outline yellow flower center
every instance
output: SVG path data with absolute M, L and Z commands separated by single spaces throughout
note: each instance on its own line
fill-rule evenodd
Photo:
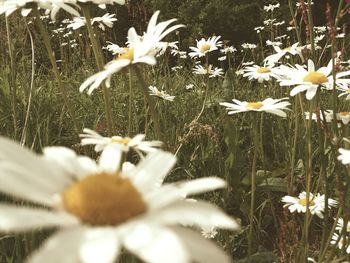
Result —
M 131 138 L 127 137 L 122 138 L 112 137 L 112 138 L 111 142 L 114 143 L 127 145 L 131 140 Z
M 328 82 L 328 80 L 326 76 L 322 73 L 318 72 L 311 72 L 307 74 L 303 79 L 304 82 L 311 82 L 313 84 L 321 84 L 327 82 Z
M 263 103 L 261 102 L 252 102 L 248 103 L 246 107 L 252 109 L 256 109 L 256 110 L 260 109 L 263 105 Z
M 124 48 L 124 52 L 120 54 L 116 57 L 116 60 L 127 59 L 131 61 L 134 59 L 134 49 L 132 48 Z
M 204 53 L 210 50 L 211 46 L 210 44 L 206 43 L 207 44 L 203 44 L 200 49 L 200 52 L 203 53 Z
M 300 199 L 298 203 L 303 206 L 306 206 L 307 201 L 305 197 L 304 199 Z M 312 200 L 309 201 L 309 206 L 311 206 L 315 205 L 314 201 Z
M 341 116 L 348 116 L 350 113 L 348 112 L 339 112 L 338 114 Z
M 290 52 L 291 51 L 291 47 L 286 47 L 288 48 L 284 48 L 282 51 L 286 52 Z
M 143 200 L 141 195 L 128 179 L 124 178 L 119 175 L 113 175 L 105 173 L 100 173 L 98 174 L 89 176 L 73 184 L 64 191 L 62 196 L 64 208 L 69 212 L 80 218 L 84 223 L 92 225 L 116 225 L 126 221 L 131 218 L 146 212 L 146 205 Z
M 270 69 L 266 67 L 261 67 L 257 69 L 257 72 L 260 73 L 267 73 L 271 72 L 271 69 Z

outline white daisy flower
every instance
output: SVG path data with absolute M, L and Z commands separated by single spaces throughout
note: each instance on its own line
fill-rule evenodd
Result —
M 229 116 L 230 115 L 242 112 L 253 111 L 262 112 L 266 112 L 271 113 L 277 115 L 281 117 L 285 117 L 288 115 L 282 110 L 290 110 L 287 108 L 290 104 L 291 106 L 290 102 L 286 101 L 288 98 L 277 99 L 267 98 L 266 100 L 260 101 L 250 102 L 233 99 L 233 103 L 229 103 L 225 102 L 220 103 L 221 106 L 225 106 L 228 111 Z
M 218 232 L 214 226 L 212 226 L 208 227 L 202 228 L 201 232 L 202 236 L 206 238 L 207 239 L 211 239 L 215 238 L 218 233 Z
M 194 89 L 194 84 L 191 83 L 185 86 L 186 91 L 187 90 L 191 90 Z
M 342 162 L 342 164 L 346 165 L 350 164 L 350 150 L 345 149 L 341 148 L 338 150 L 340 154 L 338 157 L 338 160 Z
M 315 66 L 312 60 L 308 60 L 308 67 L 307 71 L 304 67 L 296 64 L 295 68 L 287 67 L 280 67 L 280 74 L 285 76 L 279 79 L 281 86 L 292 86 L 297 85 L 291 90 L 290 95 L 293 96 L 301 92 L 306 91 L 306 99 L 311 100 L 316 94 L 318 87 L 322 86 L 328 89 L 333 89 L 333 76 L 331 75 L 332 69 L 332 60 L 328 63 L 327 67 L 321 67 L 316 72 Z M 341 79 L 345 76 L 350 75 L 350 71 L 345 72 L 341 72 L 336 74 L 336 85 L 343 85 L 346 83 L 350 82 L 350 79 Z
M 228 47 L 225 47 L 221 49 L 220 48 L 220 52 L 225 54 L 227 55 L 229 53 L 233 54 L 233 53 L 237 52 L 237 49 L 235 47 L 231 46 L 226 46 Z
M 86 25 L 86 21 L 85 17 L 74 17 L 72 21 L 70 21 L 70 22 L 67 26 L 68 30 L 70 27 L 72 30 L 76 30 L 80 28 L 85 26 Z
M 345 245 L 346 249 L 346 253 L 349 254 L 350 254 L 350 250 L 349 239 L 348 235 L 344 240 L 344 238 L 342 235 L 340 238 L 338 233 L 333 233 L 331 242 L 329 242 L 333 245 L 337 244 L 338 249 L 342 250 Z
M 255 44 L 248 43 L 244 43 L 240 46 L 244 49 L 253 49 L 257 48 L 257 45 Z
M 104 137 L 95 131 L 84 127 L 83 131 L 84 133 L 78 136 L 82 138 L 81 141 L 81 145 L 95 145 L 95 151 L 100 152 L 104 150 L 107 146 L 112 145 L 118 145 L 122 151 L 127 152 L 132 149 L 137 152 L 141 156 L 143 156 L 142 152 L 147 153 L 153 152 L 159 150 L 158 148 L 162 146 L 162 141 L 144 141 L 146 135 L 142 134 L 138 134 L 132 138 L 128 137 L 115 136 L 109 137 Z
M 243 74 L 243 77 L 248 77 L 249 80 L 258 80 L 259 83 L 263 83 L 264 81 L 268 81 L 272 78 L 270 77 L 277 78 L 279 77 L 274 72 L 274 68 L 271 66 L 265 66 L 261 67 L 257 65 L 252 65 L 254 66 L 249 66 L 244 68 L 243 71 L 244 69 L 245 74 Z
M 112 28 L 115 21 L 117 21 L 117 18 L 115 18 L 115 14 L 111 14 L 107 13 L 101 17 L 95 17 L 91 20 L 91 24 L 93 24 L 98 23 L 100 28 L 104 31 L 105 31 L 105 26 L 109 27 L 107 28 Z
M 155 96 L 164 99 L 162 100 L 174 101 L 175 97 L 176 96 L 172 96 L 168 94 L 163 90 L 159 91 L 157 87 L 153 86 L 149 86 L 149 92 L 151 96 Z
M 118 45 L 111 42 L 107 41 L 108 45 L 105 47 L 102 48 L 105 49 L 111 53 L 113 55 L 121 54 L 125 52 L 124 48 L 123 48 Z
M 340 86 L 338 86 L 337 89 L 342 92 L 342 93 L 337 96 L 340 97 L 341 97 L 346 95 L 346 99 L 345 97 L 346 100 L 350 100 L 350 89 L 349 87 L 344 85 L 344 86 L 342 85 Z
M 325 110 L 324 109 L 323 114 L 321 110 L 319 112 L 319 118 L 321 121 L 332 122 L 333 118 L 333 111 L 331 110 Z M 312 115 L 311 119 L 314 121 L 317 121 L 318 117 L 316 113 L 313 112 Z M 309 112 L 305 112 L 304 115 L 306 120 L 309 120 L 309 116 L 310 116 Z
M 218 40 L 222 37 L 220 36 L 216 36 L 218 37 L 213 36 L 213 37 L 207 39 L 207 40 L 203 38 L 200 41 L 196 40 L 197 44 L 196 47 L 190 47 L 190 51 L 191 50 L 193 51 L 188 53 L 191 58 L 196 57 L 202 57 L 206 55 L 209 52 L 219 49 L 217 48 L 222 46 L 222 41 L 220 41 Z
M 105 65 L 104 70 L 91 76 L 81 85 L 79 90 L 81 92 L 88 88 L 88 94 L 92 94 L 93 90 L 100 86 L 103 81 L 106 81 L 106 86 L 110 87 L 111 78 L 114 73 L 118 72 L 125 67 L 131 64 L 142 63 L 151 65 L 155 65 L 156 61 L 155 57 L 157 53 L 159 42 L 169 33 L 183 26 L 184 25 L 174 25 L 167 29 L 166 28 L 172 23 L 176 21 L 176 19 L 171 19 L 167 21 L 156 24 L 159 13 L 159 11 L 156 11 L 151 18 L 148 25 L 147 30 L 142 36 L 139 36 L 134 28 L 130 28 L 128 32 L 128 47 L 124 48 L 124 52 L 114 59 Z
M 278 3 L 274 5 L 272 4 L 267 5 L 269 6 L 265 6 L 263 7 L 264 11 L 269 12 L 269 11 L 273 12 L 274 10 L 275 9 L 276 9 L 280 7 L 280 3 Z
M 54 20 L 57 13 L 60 9 L 63 9 L 74 16 L 79 16 L 79 14 L 73 7 L 77 1 L 71 0 L 15 0 L 6 0 L 4 1 L 0 1 L 0 15 L 4 13 L 7 17 L 20 8 L 22 16 L 28 16 L 32 10 L 33 6 L 37 6 L 33 8 L 40 8 L 45 10 L 51 14 L 51 19 Z
M 209 78 L 220 77 L 224 76 L 223 75 L 223 69 L 217 67 L 213 68 L 213 65 L 209 65 L 208 68 L 204 68 L 204 67 L 200 65 L 196 65 L 193 70 L 193 73 L 199 75 L 209 75 Z
M 284 196 L 281 201 L 285 203 L 287 203 L 282 207 L 288 207 L 291 213 L 294 213 L 295 211 L 299 213 L 306 213 L 306 204 L 307 200 L 306 197 L 306 193 L 305 191 L 301 193 L 300 193 L 298 197 L 298 198 L 290 196 Z M 315 197 L 312 193 L 310 193 L 309 198 L 309 209 L 311 214 L 316 214 L 318 217 L 323 218 L 323 214 L 325 207 L 325 196 L 318 193 Z M 330 198 L 328 200 L 328 204 L 329 208 L 337 206 L 337 201 Z
M 230 262 L 230 258 L 212 243 L 203 238 L 200 234 L 178 225 L 192 225 L 199 228 L 215 225 L 219 228 L 238 229 L 238 224 L 219 209 L 205 201 L 191 202 L 184 199 L 187 195 L 198 194 L 224 187 L 226 182 L 218 178 L 203 178 L 186 182 L 163 184 L 164 179 L 175 163 L 175 158 L 172 154 L 158 151 L 149 155 L 135 167 L 125 172 L 119 171 L 122 153 L 114 150 L 115 146 L 110 145 L 104 150 L 98 163 L 88 157 L 76 155 L 72 150 L 62 147 L 51 147 L 44 149 L 44 155 L 38 155 L 5 138 L 0 138 L 0 191 L 9 195 L 39 204 L 41 207 L 23 206 L 8 204 L 0 204 L 0 229 L 1 233 L 31 231 L 41 228 L 55 227 L 60 229 L 43 244 L 41 248 L 30 256 L 28 262 L 33 263 L 42 263 L 75 262 L 90 263 L 94 262 L 107 263 L 114 262 L 123 248 L 136 255 L 145 262 L 187 263 L 192 262 Z
M 274 45 L 273 47 L 276 52 L 276 53 L 269 56 L 264 59 L 264 63 L 265 61 L 268 65 L 272 65 L 279 61 L 282 57 L 288 54 L 293 55 L 301 55 L 301 52 L 299 48 L 298 47 L 299 43 L 298 42 L 289 47 L 282 49 L 278 46 L 276 46 Z
M 336 117 L 338 121 L 342 122 L 345 126 L 346 125 L 350 122 L 350 112 L 344 111 L 345 112 L 340 112 L 336 113 Z
M 344 219 L 342 218 L 338 218 L 337 225 L 335 229 L 341 232 L 343 230 L 344 226 Z M 346 228 L 346 232 L 350 232 L 350 222 L 348 221 L 347 220 Z

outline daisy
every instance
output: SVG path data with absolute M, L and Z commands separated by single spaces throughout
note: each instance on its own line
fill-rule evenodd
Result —
M 251 111 L 266 112 L 270 113 L 275 114 L 281 117 L 285 117 L 287 116 L 285 112 L 282 110 L 290 110 L 286 107 L 292 104 L 285 100 L 288 98 L 277 99 L 267 98 L 266 100 L 260 101 L 251 102 L 243 101 L 244 102 L 234 99 L 233 98 L 233 103 L 229 103 L 225 102 L 220 103 L 221 106 L 225 106 L 228 111 L 228 114 L 231 115 L 237 113 Z
M 342 93 L 337 96 L 340 97 L 347 95 L 346 96 L 345 100 L 346 98 L 346 100 L 350 100 L 350 88 L 346 86 L 340 86 L 336 88 L 338 89 L 338 90 L 342 92 Z
M 153 86 L 149 86 L 149 92 L 151 96 L 155 96 L 163 99 L 164 100 L 173 101 L 175 98 L 175 96 L 172 96 L 166 93 L 164 93 L 166 92 L 162 90 L 160 91 L 156 88 L 158 87 Z
M 34 4 L 35 8 L 40 8 L 45 10 L 51 13 L 51 19 L 54 20 L 57 13 L 60 9 L 63 9 L 74 16 L 79 16 L 79 14 L 73 7 L 76 1 L 72 0 L 22 0 L 18 1 L 10 0 L 0 1 L 0 15 L 4 13 L 7 17 L 20 8 L 22 16 L 28 16 L 32 10 Z
M 209 52 L 219 49 L 217 48 L 222 46 L 222 41 L 220 41 L 218 40 L 222 37 L 220 36 L 216 36 L 218 37 L 213 36 L 213 37 L 207 39 L 207 40 L 203 38 L 200 41 L 196 40 L 197 44 L 196 47 L 190 47 L 190 51 L 191 50 L 193 51 L 188 53 L 191 58 L 196 57 L 202 57 L 206 55 Z
M 128 47 L 124 48 L 123 53 L 118 56 L 104 66 L 104 70 L 90 77 L 81 85 L 79 90 L 81 92 L 88 88 L 88 94 L 92 94 L 93 90 L 100 86 L 103 81 L 106 81 L 106 86 L 110 87 L 111 78 L 114 73 L 118 72 L 125 67 L 131 64 L 142 63 L 150 65 L 155 65 L 156 63 L 155 55 L 157 54 L 159 42 L 169 33 L 183 26 L 184 25 L 174 25 L 167 29 L 166 28 L 172 23 L 176 21 L 176 19 L 172 19 L 167 21 L 156 24 L 159 13 L 159 11 L 156 11 L 151 18 L 146 31 L 143 36 L 139 36 L 134 28 L 130 28 L 128 31 Z
M 306 193 L 305 191 L 301 193 L 300 193 L 298 197 L 298 198 L 290 196 L 284 196 L 281 201 L 285 203 L 287 203 L 282 207 L 288 207 L 288 208 L 292 214 L 296 211 L 299 213 L 306 213 L 306 206 L 307 204 Z M 325 207 L 325 195 L 321 195 L 318 193 L 315 197 L 311 192 L 309 195 L 309 209 L 311 214 L 316 214 L 318 217 L 323 218 L 323 214 Z M 334 207 L 337 205 L 337 201 L 330 198 L 328 200 L 328 204 L 329 208 Z
M 301 52 L 299 48 L 298 47 L 299 43 L 298 42 L 289 47 L 282 49 L 278 46 L 274 45 L 273 47 L 276 52 L 276 53 L 269 56 L 264 59 L 264 63 L 265 61 L 268 65 L 272 65 L 279 61 L 280 59 L 288 54 L 293 55 L 301 55 Z
M 218 233 L 218 230 L 217 232 L 216 227 L 212 226 L 210 227 L 202 228 L 201 232 L 202 236 L 206 238 L 207 239 L 214 239 Z
M 337 225 L 335 229 L 339 231 L 342 231 L 344 227 L 344 220 L 343 218 L 339 218 L 337 222 Z M 350 222 L 348 221 L 347 220 L 346 228 L 346 232 L 350 232 Z
M 143 134 L 138 134 L 132 138 L 128 137 L 115 136 L 109 137 L 104 137 L 95 131 L 84 127 L 83 131 L 84 133 L 78 136 L 82 138 L 81 143 L 83 145 L 95 145 L 95 151 L 100 152 L 104 150 L 107 146 L 112 145 L 118 145 L 121 150 L 125 152 L 132 150 L 136 151 L 140 156 L 143 156 L 142 152 L 148 153 L 153 152 L 158 150 L 158 148 L 162 146 L 162 141 L 144 141 L 145 135 Z
M 322 86 L 328 89 L 333 89 L 333 76 L 331 75 L 332 69 L 332 60 L 328 63 L 327 67 L 321 67 L 316 72 L 315 66 L 312 60 L 308 60 L 308 67 L 307 71 L 304 67 L 296 64 L 295 68 L 287 67 L 280 67 L 280 74 L 285 76 L 279 79 L 281 86 L 292 86 L 297 85 L 291 90 L 290 95 L 293 96 L 301 92 L 306 91 L 306 99 L 311 100 L 316 94 L 318 87 Z M 341 72 L 336 74 L 336 85 L 343 85 L 346 83 L 350 82 L 350 79 L 341 79 L 345 76 L 350 75 L 350 70 L 345 72 Z
M 349 254 L 350 254 L 349 238 L 347 237 L 346 236 L 345 240 L 343 236 L 339 237 L 339 234 L 335 233 L 333 233 L 331 242 L 329 242 L 333 245 L 337 244 L 338 249 L 342 250 L 345 245 L 346 249 L 346 253 Z
M 43 244 L 40 249 L 30 256 L 28 262 L 34 263 L 51 262 L 75 262 L 90 263 L 94 262 L 107 263 L 114 262 L 123 248 L 136 255 L 145 262 L 168 262 L 172 263 L 203 262 L 230 262 L 229 258 L 217 247 L 203 238 L 196 232 L 179 225 L 192 225 L 200 228 L 215 225 L 219 228 L 238 229 L 238 224 L 215 206 L 203 201 L 189 202 L 184 197 L 209 191 L 224 187 L 226 182 L 218 178 L 203 178 L 186 182 L 163 184 L 164 179 L 175 163 L 175 158 L 172 154 L 158 151 L 149 155 L 135 167 L 125 172 L 119 170 L 122 153 L 109 146 L 104 150 L 98 163 L 85 156 L 77 156 L 74 151 L 63 147 L 52 147 L 44 149 L 44 155 L 38 155 L 5 138 L 0 138 L 0 175 L 1 179 L 0 190 L 9 195 L 39 204 L 40 207 L 0 204 L 0 229 L 1 233 L 31 231 L 36 229 L 57 227 L 58 231 Z
M 338 121 L 342 122 L 345 126 L 346 125 L 350 122 L 350 112 L 343 111 L 345 112 L 340 112 L 336 113 L 336 117 Z
M 220 77 L 222 77 L 223 73 L 223 69 L 217 67 L 213 68 L 213 65 L 209 65 L 208 68 L 204 68 L 204 67 L 200 65 L 196 65 L 193 70 L 193 73 L 199 75 L 209 75 L 209 78 Z
M 99 28 L 101 28 L 104 32 L 105 30 L 105 26 L 109 27 L 107 28 L 112 28 L 115 21 L 117 21 L 117 18 L 115 18 L 115 14 L 111 14 L 107 13 L 101 17 L 95 17 L 91 20 L 91 24 L 98 23 Z
M 346 165 L 350 164 L 350 150 L 345 149 L 341 148 L 338 150 L 340 154 L 338 157 L 338 160 L 342 162 L 342 164 Z
M 254 66 L 250 66 L 246 67 L 243 69 L 245 73 L 243 76 L 244 77 L 248 77 L 249 80 L 254 80 L 252 79 L 258 80 L 259 83 L 263 83 L 264 81 L 268 81 L 272 78 L 270 77 L 277 78 L 279 77 L 274 72 L 274 68 L 271 66 L 265 66 L 261 67 L 257 65 L 252 65 Z
M 323 113 L 320 109 L 319 113 L 319 117 L 321 121 L 325 121 L 324 120 L 329 123 L 330 122 L 332 122 L 333 118 L 333 111 L 331 110 L 324 110 Z M 314 121 L 317 121 L 318 119 L 318 118 L 317 114 L 313 112 L 312 114 L 312 118 L 310 118 Z M 309 120 L 309 116 L 310 116 L 309 112 L 305 112 L 304 115 L 306 120 Z

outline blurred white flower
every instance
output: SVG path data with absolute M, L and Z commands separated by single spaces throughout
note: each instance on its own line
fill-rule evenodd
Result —
M 219 49 L 217 48 L 222 46 L 222 41 L 220 41 L 218 40 L 222 37 L 220 36 L 214 36 L 212 37 L 207 39 L 207 40 L 203 38 L 200 41 L 196 40 L 197 44 L 196 47 L 190 47 L 190 51 L 191 50 L 193 51 L 188 53 L 191 58 L 196 57 L 202 57 L 206 55 L 209 52 Z
M 338 160 L 342 162 L 342 164 L 346 165 L 350 164 L 350 150 L 345 149 L 341 148 L 338 150 L 340 154 L 338 157 Z
M 104 149 L 98 163 L 86 156 L 77 156 L 75 152 L 65 147 L 45 147 L 43 155 L 38 155 L 5 138 L 0 138 L 0 191 L 18 198 L 36 203 L 40 206 L 19 206 L 15 204 L 0 204 L 0 229 L 2 233 L 31 231 L 44 228 L 58 228 L 58 231 L 45 241 L 41 248 L 30 256 L 28 262 L 36 263 L 45 262 L 75 262 L 90 263 L 95 262 L 106 263 L 115 262 L 124 248 L 146 262 L 188 263 L 193 262 L 230 262 L 230 258 L 214 244 L 209 242 L 198 233 L 182 226 L 187 225 L 203 228 L 214 225 L 218 228 L 237 230 L 239 225 L 218 208 L 205 201 L 190 202 L 185 200 L 186 196 L 203 193 L 224 187 L 226 182 L 218 178 L 202 178 L 186 182 L 163 184 L 165 178 L 177 161 L 172 154 L 159 151 L 150 154 L 135 167 L 131 166 L 124 171 L 120 171 L 122 154 L 118 147 L 110 145 Z M 197 248 L 203 249 L 207 253 L 201 253 Z
M 270 4 L 267 6 L 262 7 L 264 8 L 264 11 L 269 12 L 269 11 L 273 12 L 275 8 L 276 9 L 280 7 L 280 3 L 278 3 L 274 5 L 272 4 Z
M 172 96 L 168 94 L 164 91 L 163 90 L 159 91 L 157 87 L 153 86 L 149 86 L 149 92 L 151 96 L 155 96 L 164 99 L 162 100 L 173 101 L 175 98 L 175 96 Z
M 110 137 L 104 137 L 95 131 L 84 127 L 83 134 L 78 135 L 82 138 L 81 141 L 81 145 L 95 145 L 94 149 L 96 152 L 100 152 L 110 145 L 117 145 L 122 151 L 127 152 L 132 149 L 138 153 L 142 158 L 143 154 L 141 153 L 150 153 L 158 150 L 162 145 L 162 141 L 144 141 L 146 135 L 142 134 L 139 134 L 131 138 L 129 137 L 114 136 Z
M 209 75 L 209 78 L 220 77 L 222 77 L 223 73 L 223 69 L 217 67 L 213 68 L 213 65 L 209 65 L 208 68 L 204 68 L 204 67 L 200 65 L 196 65 L 193 70 L 193 73 L 199 75 Z
M 277 115 L 281 117 L 285 117 L 288 115 L 282 110 L 289 110 L 287 106 L 291 105 L 290 102 L 286 101 L 288 98 L 277 99 L 267 98 L 266 100 L 260 101 L 250 102 L 244 101 L 240 101 L 236 99 L 232 99 L 233 103 L 229 103 L 225 102 L 220 103 L 221 106 L 225 106 L 228 111 L 229 116 L 230 115 L 242 112 L 253 111 L 262 112 L 266 112 L 271 113 Z

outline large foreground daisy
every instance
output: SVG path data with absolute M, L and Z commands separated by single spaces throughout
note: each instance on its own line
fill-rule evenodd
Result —
M 0 138 L 0 191 L 4 193 L 41 205 L 40 207 L 0 204 L 0 232 L 22 232 L 40 228 L 55 227 L 60 228 L 39 250 L 30 256 L 28 262 L 35 263 L 81 262 L 86 263 L 112 263 L 118 256 L 122 247 L 147 262 L 158 262 L 177 263 L 194 261 L 199 262 L 229 262 L 229 258 L 218 248 L 195 231 L 181 227 L 187 225 L 200 228 L 214 226 L 218 228 L 237 229 L 238 224 L 213 205 L 203 201 L 191 202 L 184 199 L 187 195 L 197 194 L 224 187 L 224 181 L 218 178 L 204 178 L 186 182 L 163 184 L 163 180 L 176 161 L 172 154 L 159 151 L 149 155 L 135 167 L 126 172 L 120 171 L 121 152 L 116 150 L 113 145 L 108 146 L 103 152 L 98 163 L 87 157 L 77 155 L 72 150 L 62 147 L 52 147 L 44 149 L 44 155 L 38 155 L 5 138 Z
M 282 110 L 288 110 L 288 108 L 287 107 L 291 104 L 287 101 L 285 100 L 288 98 L 277 99 L 267 98 L 266 100 L 260 101 L 250 102 L 233 99 L 233 103 L 229 103 L 225 102 L 220 103 L 221 106 L 225 106 L 228 111 L 228 114 L 231 115 L 237 113 L 251 111 L 266 112 L 271 113 L 277 115 L 281 117 L 285 117 L 287 116 L 285 112 Z

